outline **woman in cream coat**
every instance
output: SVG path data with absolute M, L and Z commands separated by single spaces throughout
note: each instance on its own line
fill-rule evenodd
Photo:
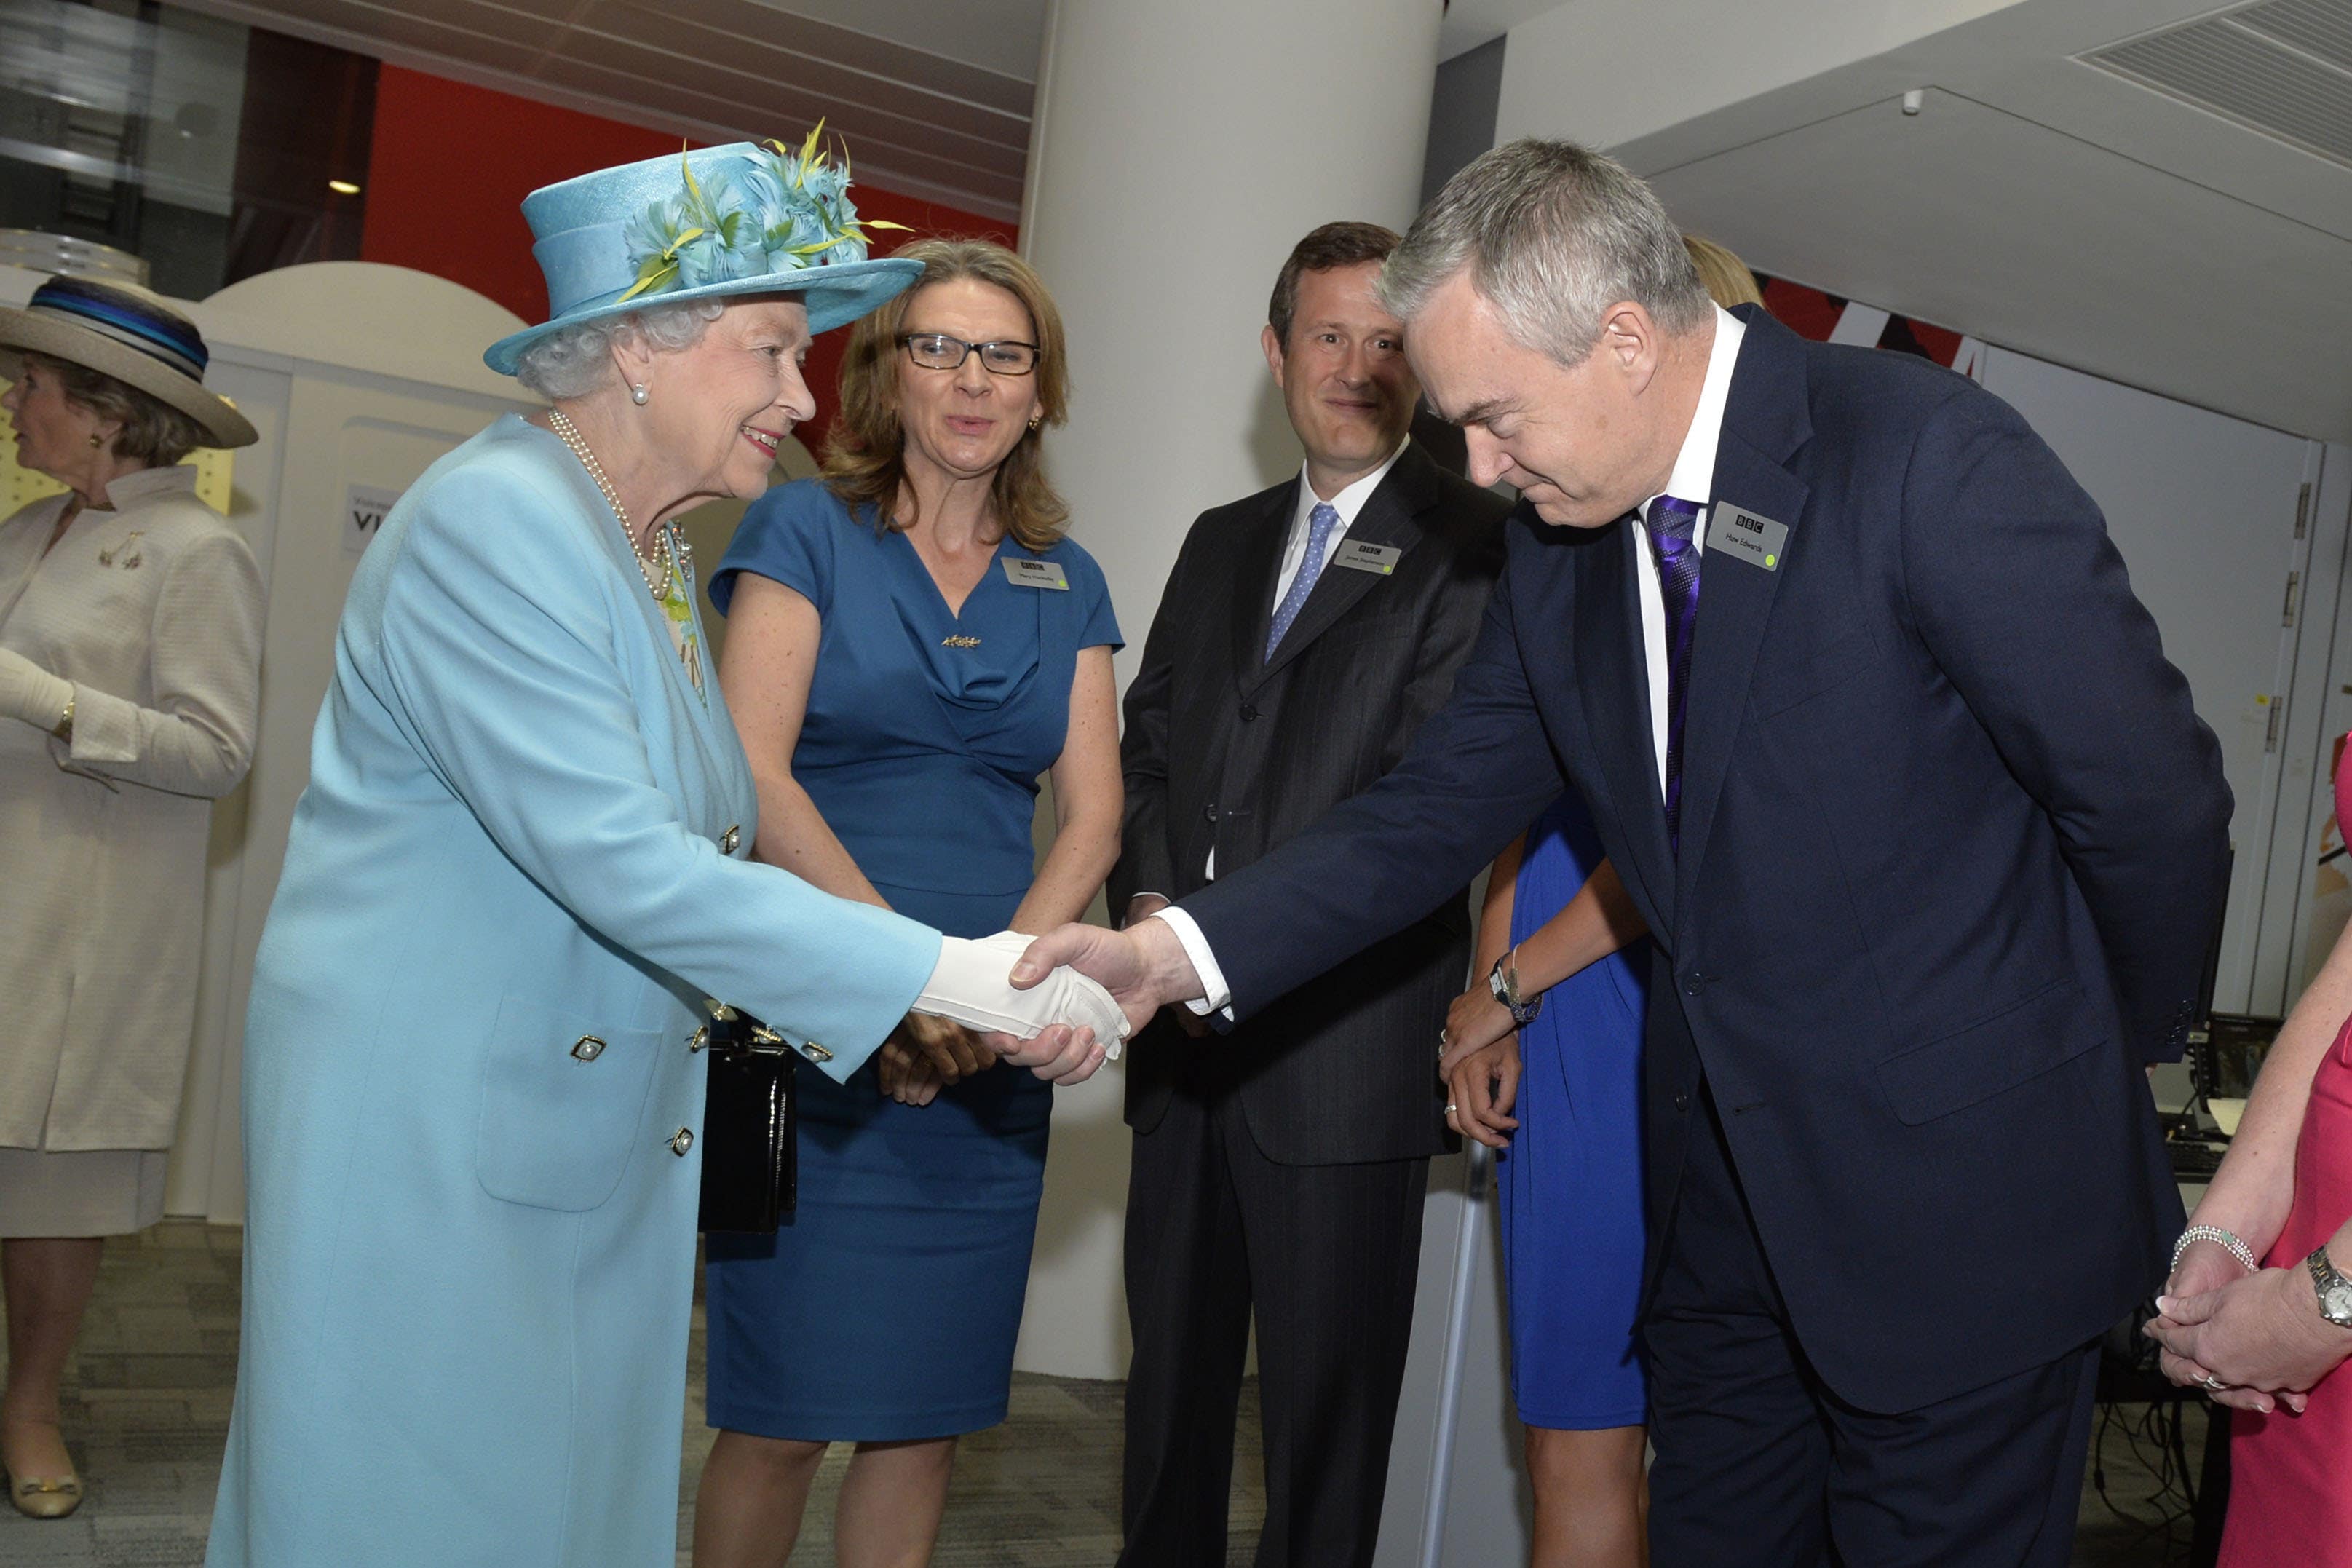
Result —
M 243 540 L 194 493 L 194 471 L 178 462 L 194 446 L 236 447 L 256 439 L 250 424 L 200 383 L 207 353 L 194 324 L 144 291 L 84 279 L 48 280 L 23 310 L 0 310 L 0 367 L 20 463 L 68 487 L 0 522 L 0 1252 L 6 1289 L 9 1383 L 0 1407 L 0 1452 L 13 1504 L 37 1518 L 72 1513 L 82 1495 L 59 1430 L 59 1384 L 107 1237 L 135 1232 L 158 1221 L 192 1031 L 212 803 L 245 777 L 255 729 L 264 591 Z
M 1060 1000 L 1032 1007 L 1004 980 L 1019 948 L 959 941 L 751 860 L 757 794 L 700 640 L 689 564 L 670 519 L 709 495 L 759 493 L 783 433 L 814 411 L 796 367 L 813 332 L 845 322 L 905 288 L 915 263 L 867 260 L 832 164 L 737 143 L 583 176 L 525 201 L 555 319 L 491 347 L 488 363 L 550 398 L 551 409 L 501 419 L 429 468 L 390 513 L 353 579 L 283 874 L 257 959 L 243 1070 L 249 1203 L 237 1396 L 208 1559 L 215 1568 L 663 1568 L 674 1562 L 706 1059 L 698 1053 L 706 997 L 735 1004 L 778 1029 L 814 1070 L 846 1078 L 912 1009 L 1015 1030 L 997 1048 L 1045 1076 L 1075 1080 L 1103 1059 L 1090 1032 L 1037 1026 L 1089 1008 L 1115 1046 L 1119 1025 L 1107 994 L 1066 973 Z M 821 1314 L 783 1329 L 823 1355 L 831 1326 Z

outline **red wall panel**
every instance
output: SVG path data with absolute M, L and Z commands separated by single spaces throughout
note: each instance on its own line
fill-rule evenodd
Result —
M 545 320 L 548 301 L 519 205 L 530 190 L 593 170 L 678 151 L 679 141 L 661 132 L 385 64 L 378 79 L 361 258 L 414 268 L 469 286 L 534 322 Z M 862 216 L 904 223 L 919 235 L 984 237 L 1016 244 L 1017 226 L 860 183 L 852 191 Z M 802 437 L 814 449 L 831 416 L 844 333 L 833 332 L 817 341 L 807 371 L 819 405 L 819 419 Z M 887 254 L 915 235 L 883 229 L 875 233 L 875 254 Z M 783 125 L 776 133 L 795 142 L 807 128 Z

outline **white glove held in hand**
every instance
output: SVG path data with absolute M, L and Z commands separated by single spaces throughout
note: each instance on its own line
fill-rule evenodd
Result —
M 1015 989 L 1007 977 L 1034 939 L 1007 931 L 981 940 L 944 937 L 936 967 L 910 1011 L 941 1016 L 977 1031 L 1006 1033 L 1022 1039 L 1033 1038 L 1049 1026 L 1062 1024 L 1091 1027 L 1108 1059 L 1118 1059 L 1129 1029 L 1123 1011 L 1098 983 L 1064 965 L 1031 989 Z
M 74 690 L 71 683 L 54 675 L 15 650 L 0 647 L 0 715 L 18 719 L 46 731 L 55 730 Z

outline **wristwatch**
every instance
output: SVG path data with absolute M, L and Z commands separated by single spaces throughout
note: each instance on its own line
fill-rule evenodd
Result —
M 2305 1265 L 2314 1280 L 2321 1315 L 2328 1321 L 2341 1327 L 2352 1329 L 2352 1280 L 2334 1268 L 2323 1243 L 2307 1257 Z
M 1498 957 L 1489 973 L 1488 982 L 1491 994 L 1509 1011 L 1516 1027 L 1523 1028 L 1535 1020 L 1541 1009 L 1544 998 L 1540 994 L 1529 1001 L 1523 1001 L 1518 994 L 1514 949 Z

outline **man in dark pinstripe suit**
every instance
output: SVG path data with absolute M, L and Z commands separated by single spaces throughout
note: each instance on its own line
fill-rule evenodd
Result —
M 1434 1046 L 1447 1004 L 1463 984 L 1470 948 L 1467 902 L 1458 894 L 1212 1044 L 1200 1019 L 1171 1008 L 1133 1043 L 1126 1116 L 1135 1133 L 1125 1268 L 1135 1348 L 1127 1403 L 1124 1568 L 1223 1568 L 1235 1405 L 1254 1315 L 1258 1346 L 1268 1508 L 1258 1565 L 1368 1564 L 1374 1546 L 1412 1308 L 1428 1158 L 1447 1144 Z M 1451 687 L 1500 566 L 1505 501 L 1446 471 L 1406 435 L 1419 390 L 1403 360 L 1402 330 L 1372 293 L 1395 235 L 1368 224 L 1331 224 L 1303 239 L 1278 278 L 1263 345 L 1307 457 L 1298 477 L 1199 517 L 1167 584 L 1126 710 L 1127 818 L 1112 905 L 1135 920 L 1255 859 L 1391 768 Z

